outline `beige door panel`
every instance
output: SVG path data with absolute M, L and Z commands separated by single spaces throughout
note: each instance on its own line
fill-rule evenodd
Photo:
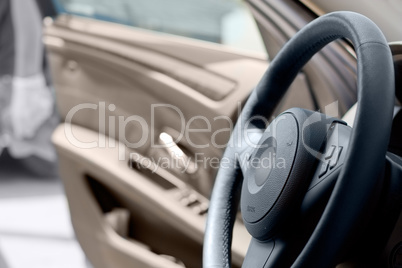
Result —
M 54 83 L 58 108 L 62 118 L 72 124 L 62 124 L 54 133 L 53 140 L 59 155 L 60 169 L 70 207 L 73 225 L 79 241 L 89 259 L 96 268 L 135 267 L 178 267 L 174 260 L 163 255 L 173 256 L 184 262 L 187 267 L 201 267 L 201 251 L 205 220 L 205 211 L 217 169 L 207 166 L 198 168 L 189 173 L 176 168 L 166 170 L 160 169 L 155 173 L 129 168 L 128 153 L 135 153 L 144 157 L 158 157 L 167 153 L 162 149 L 156 149 L 151 146 L 151 140 L 159 145 L 161 134 L 177 139 L 183 128 L 194 116 L 202 116 L 211 123 L 211 131 L 190 133 L 176 144 L 192 160 L 198 153 L 207 158 L 220 157 L 230 134 L 228 130 L 213 137 L 220 148 L 210 146 L 199 149 L 192 145 L 211 144 L 212 133 L 223 128 L 230 128 L 237 118 L 238 111 L 269 65 L 264 56 L 242 52 L 219 45 L 162 34 L 158 34 L 116 24 L 71 16 L 62 15 L 45 29 L 44 41 L 46 45 Z M 233 249 L 233 263 L 240 267 L 250 239 L 243 225 L 239 221 L 236 225 Z M 307 90 L 307 83 L 301 74 L 290 91 Z M 136 121 L 127 122 L 120 130 L 119 120 L 125 120 L 134 115 L 144 118 L 145 126 Z M 194 120 L 190 128 L 206 128 L 204 120 Z M 84 141 L 98 141 L 96 148 L 87 149 L 82 146 Z M 159 104 L 168 104 L 177 107 L 156 107 L 153 114 L 151 107 Z M 133 146 L 144 138 L 146 142 L 140 147 Z M 69 132 L 69 126 L 73 126 L 73 132 Z M 79 147 L 74 141 L 82 142 Z M 231 122 L 221 117 L 231 118 Z
M 210 143 L 212 132 L 223 127 L 230 127 L 229 122 L 212 120 L 217 116 L 226 116 L 234 120 L 237 115 L 238 102 L 243 103 L 266 69 L 268 64 L 263 57 L 238 53 L 216 45 L 165 35 L 159 35 L 114 24 L 68 16 L 61 16 L 51 25 L 46 28 L 44 40 L 48 50 L 59 111 L 63 119 L 71 117 L 73 139 L 82 142 L 86 140 L 99 142 L 99 132 L 121 141 L 111 148 L 101 148 L 85 149 L 75 145 L 66 133 L 64 123 L 55 131 L 53 139 L 59 154 L 60 170 L 69 203 L 73 225 L 79 241 L 89 259 L 95 267 L 177 267 L 176 263 L 163 255 L 174 256 L 184 262 L 187 267 L 200 267 L 202 242 L 205 222 L 205 211 L 209 201 L 204 197 L 209 195 L 216 170 L 200 168 L 192 175 L 172 171 L 160 170 L 157 175 L 130 169 L 127 158 L 119 162 L 119 146 L 125 148 L 124 156 L 133 151 L 126 146 L 140 141 L 144 128 L 139 123 L 130 123 L 123 129 L 108 130 L 121 115 L 124 119 L 135 114 L 144 118 L 149 127 L 145 144 L 134 151 L 148 157 L 163 153 L 150 147 L 151 138 L 157 141 L 161 132 L 176 137 L 183 127 L 182 116 L 187 121 L 194 116 L 204 115 L 211 123 L 211 133 L 199 133 L 190 134 L 191 141 L 184 139 L 178 144 L 191 158 L 197 153 L 202 153 L 207 157 L 221 157 L 222 148 L 194 149 L 190 142 L 198 144 Z M 232 261 L 239 266 L 246 251 L 249 237 L 243 225 L 239 223 L 236 227 Z M 156 108 L 152 126 L 151 104 L 173 104 L 182 114 L 171 108 Z M 216 136 L 216 143 L 225 144 L 229 136 L 229 132 Z M 197 196 L 197 202 L 183 201 L 183 192 Z M 84 103 L 92 104 L 91 108 L 77 109 Z M 196 121 L 192 128 L 203 127 Z M 116 119 L 114 123 L 109 120 L 110 116 Z

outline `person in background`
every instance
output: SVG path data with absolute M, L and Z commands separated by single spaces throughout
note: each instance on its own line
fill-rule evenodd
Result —
M 49 77 L 42 37 L 42 21 L 44 17 L 54 15 L 51 0 L 1 0 L 0 7 L 0 107 L 0 149 L 11 158 L 17 159 L 37 175 L 46 176 L 55 175 L 56 152 L 51 143 L 51 134 L 58 122 L 58 117 L 55 111 L 54 97 Z
M 6 131 L 4 124 L 6 114 L 5 112 L 9 106 L 11 101 L 12 85 L 12 76 L 14 72 L 14 57 L 15 53 L 14 44 L 14 34 L 12 22 L 11 11 L 11 0 L 4 0 L 0 2 L 0 155 L 2 150 L 6 146 L 5 142 L 4 137 Z

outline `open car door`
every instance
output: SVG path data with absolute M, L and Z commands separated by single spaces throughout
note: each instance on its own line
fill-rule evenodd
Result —
M 58 107 L 63 123 L 54 131 L 53 140 L 58 152 L 61 177 L 64 184 L 76 236 L 86 255 L 94 267 L 201 267 L 204 229 L 209 197 L 220 158 L 242 105 L 267 68 L 268 62 L 266 54 L 246 51 L 219 44 L 232 38 L 225 37 L 223 22 L 246 12 L 243 3 L 223 1 L 167 1 L 111 1 L 60 0 L 55 2 L 60 14 L 55 20 L 47 20 L 44 39 L 48 52 Z M 337 98 L 340 103 L 339 117 L 355 102 L 355 72 L 352 55 L 341 45 L 336 44 L 316 57 L 297 78 L 277 111 L 295 106 L 314 110 L 323 109 Z M 302 24 L 301 19 L 310 20 L 312 15 L 302 6 L 292 1 L 251 1 L 250 5 L 271 58 L 300 26 L 284 18 L 291 17 Z M 233 259 L 235 267 L 239 267 L 247 250 L 250 238 L 239 218 L 234 230 Z M 229 29 L 239 30 L 241 26 L 235 18 L 229 25 L 240 25 Z M 267 2 L 273 2 L 281 8 L 270 7 Z M 291 10 L 290 7 L 301 8 L 303 12 Z M 328 64 L 323 69 L 319 64 Z

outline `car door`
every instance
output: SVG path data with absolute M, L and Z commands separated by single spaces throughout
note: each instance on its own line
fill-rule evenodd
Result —
M 48 53 L 59 112 L 63 122 L 53 133 L 53 141 L 58 152 L 60 174 L 64 184 L 76 237 L 93 267 L 201 267 L 204 228 L 210 194 L 221 156 L 242 105 L 269 65 L 266 53 L 251 51 L 259 40 L 248 35 L 254 22 L 243 18 L 247 11 L 243 2 L 233 1 L 143 1 L 113 1 L 60 0 L 54 2 L 60 14 L 54 20 L 46 18 L 44 40 Z M 277 109 L 277 113 L 293 106 L 311 109 L 324 109 L 335 100 L 339 100 L 339 116 L 351 106 L 355 97 L 353 89 L 354 74 L 353 59 L 341 45 L 337 44 L 334 48 L 325 51 L 300 73 L 282 102 Z M 304 23 L 313 17 L 308 11 L 292 11 L 290 7 L 302 7 L 292 1 L 250 1 L 250 6 L 270 57 L 274 56 L 286 40 Z M 232 257 L 235 267 L 240 267 L 250 238 L 239 218 L 235 226 Z M 315 73 L 323 63 L 329 65 L 330 71 Z M 348 61 L 344 63 L 338 54 L 345 56 Z M 287 20 L 291 16 L 298 24 Z M 268 2 L 279 6 L 271 7 Z M 346 65 L 349 69 L 339 68 Z

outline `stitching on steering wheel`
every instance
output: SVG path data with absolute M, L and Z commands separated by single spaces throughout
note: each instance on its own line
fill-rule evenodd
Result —
M 230 241 L 232 236 L 228 234 L 232 228 L 231 228 L 234 224 L 233 220 L 232 219 L 232 209 L 236 209 L 237 208 L 231 206 L 233 199 L 235 199 L 236 192 L 240 190 L 240 186 L 242 181 L 240 178 L 236 178 L 238 179 L 235 179 L 230 190 L 230 195 L 228 199 L 228 201 L 226 205 L 225 218 L 224 224 L 223 235 L 224 235 L 222 241 L 223 241 L 222 245 L 223 249 L 222 248 L 223 256 L 223 263 L 224 267 L 229 267 L 229 263 L 230 259 L 229 256 L 231 248 L 230 245 Z

